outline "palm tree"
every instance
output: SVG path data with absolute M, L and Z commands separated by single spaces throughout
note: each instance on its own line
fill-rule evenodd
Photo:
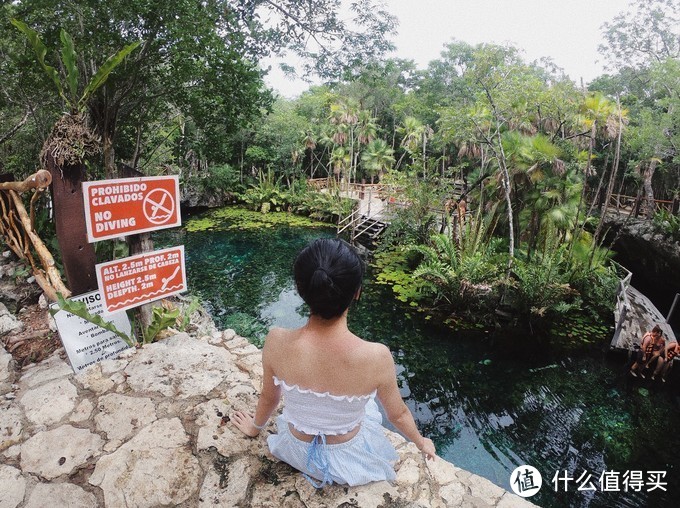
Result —
M 395 160 L 393 156 L 394 151 L 383 139 L 376 139 L 368 143 L 362 155 L 362 163 L 363 167 L 371 178 L 371 183 L 373 183 L 375 175 L 381 175 L 384 171 L 389 169 L 394 164 Z
M 401 127 L 396 130 L 402 137 L 399 145 L 405 150 L 397 163 L 396 168 L 400 167 L 402 161 L 406 153 L 410 153 L 413 163 L 415 155 L 422 141 L 422 136 L 425 127 L 423 125 L 419 120 L 413 117 L 406 117 Z

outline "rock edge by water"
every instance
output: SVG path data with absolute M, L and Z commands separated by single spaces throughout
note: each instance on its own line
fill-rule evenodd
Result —
M 359 487 L 330 486 L 318 491 L 309 485 L 299 473 L 269 455 L 265 438 L 273 429 L 273 420 L 257 439 L 244 438 L 227 420 L 233 410 L 253 408 L 262 374 L 260 350 L 232 331 L 211 330 L 191 336 L 184 332 L 137 350 L 127 350 L 120 359 L 102 362 L 75 376 L 60 350 L 43 362 L 17 370 L 9 354 L 0 347 L 0 508 L 52 506 L 89 507 L 175 506 L 332 507 L 420 506 L 424 507 L 481 506 L 514 507 L 533 506 L 525 500 L 441 459 L 427 465 L 414 445 L 386 430 L 400 455 L 395 483 L 379 482 Z

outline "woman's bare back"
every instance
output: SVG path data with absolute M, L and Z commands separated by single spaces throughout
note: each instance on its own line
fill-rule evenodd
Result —
M 375 374 L 377 348 L 382 346 L 365 341 L 353 334 L 345 327 L 329 327 L 325 329 L 313 326 L 306 326 L 298 329 L 273 329 L 267 338 L 268 360 L 276 377 L 283 380 L 288 384 L 322 393 L 328 392 L 334 395 L 363 395 L 371 393 L 378 388 L 378 378 Z

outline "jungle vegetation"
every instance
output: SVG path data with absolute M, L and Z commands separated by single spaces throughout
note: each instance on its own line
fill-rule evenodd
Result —
M 48 49 L 45 59 L 59 72 L 60 33 L 66 30 L 78 52 L 78 70 L 86 83 L 107 56 L 138 42 L 139 46 L 81 106 L 101 149 L 87 158 L 88 179 L 116 176 L 120 162 L 149 175 L 179 173 L 182 183 L 209 193 L 223 190 L 252 210 L 293 211 L 333 222 L 350 212 L 353 204 L 336 194 L 313 192 L 306 183 L 309 178 L 327 178 L 336 182 L 388 183 L 395 200 L 409 204 L 397 213 L 374 258 L 378 280 L 392 285 L 397 297 L 455 326 L 485 326 L 510 322 L 523 332 L 578 338 L 592 334 L 594 324 L 609 323 L 617 278 L 600 215 L 611 194 L 645 197 L 643 214 L 663 227 L 677 230 L 677 217 L 655 209 L 652 199 L 680 199 L 680 6 L 679 0 L 634 0 L 629 6 L 634 15 L 621 14 L 603 26 L 601 52 L 611 70 L 584 87 L 574 82 L 552 60 L 526 62 L 518 48 L 488 44 L 472 45 L 453 39 L 424 70 L 411 61 L 388 57 L 397 20 L 372 0 L 353 2 L 351 23 L 342 22 L 335 0 L 294 1 L 228 0 L 165 2 L 153 0 L 69 1 L 19 0 L 2 5 L 0 16 L 0 172 L 21 179 L 35 170 L 42 147 L 67 105 L 40 68 L 30 47 L 10 20 L 19 20 L 37 32 Z M 264 84 L 261 58 L 286 50 L 305 56 L 303 69 L 286 69 L 326 80 L 291 101 L 274 95 Z M 462 189 L 467 213 L 464 220 L 455 220 Z

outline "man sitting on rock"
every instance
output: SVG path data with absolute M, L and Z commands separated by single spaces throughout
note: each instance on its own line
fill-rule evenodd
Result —
M 660 358 L 665 349 L 666 342 L 661 329 L 659 325 L 655 325 L 651 332 L 647 332 L 643 337 L 641 347 L 638 353 L 638 357 L 630 370 L 630 374 L 637 378 L 639 376 L 645 379 L 644 371 L 656 360 Z M 639 367 L 641 364 L 643 365 L 641 371 Z

